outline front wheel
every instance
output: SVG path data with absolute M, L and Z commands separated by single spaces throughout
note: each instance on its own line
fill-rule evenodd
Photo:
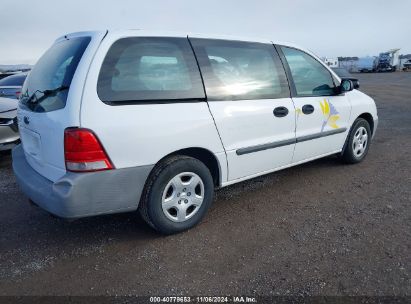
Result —
M 209 169 L 200 161 L 194 158 L 185 156 L 174 156 L 159 163 L 153 170 L 148 179 L 139 208 L 140 213 L 145 221 L 156 230 L 164 234 L 170 234 L 180 232 L 188 229 L 199 223 L 211 205 L 214 194 L 214 183 Z
M 364 159 L 368 152 L 370 144 L 371 138 L 371 131 L 369 123 L 363 118 L 357 118 L 352 127 L 348 136 L 344 151 L 342 155 L 342 160 L 346 163 L 354 164 L 360 162 Z

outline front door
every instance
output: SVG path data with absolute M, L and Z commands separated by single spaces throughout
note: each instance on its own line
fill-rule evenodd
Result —
M 209 107 L 215 122 L 227 154 L 229 172 L 228 177 L 229 181 L 260 174 L 290 164 L 295 146 L 295 108 L 291 98 L 287 81 L 283 67 L 276 51 L 271 43 L 256 43 L 195 38 L 189 37 L 197 57 L 204 80 Z
M 296 145 L 293 159 L 293 163 L 299 162 L 335 152 L 339 152 L 343 148 L 344 142 L 349 130 L 349 123 L 351 108 L 349 100 L 345 94 L 336 95 L 336 83 L 338 80 L 333 78 L 329 70 L 314 57 L 298 49 L 286 47 L 281 47 L 282 54 L 283 53 L 289 68 L 293 82 L 294 89 L 293 98 L 296 110 Z

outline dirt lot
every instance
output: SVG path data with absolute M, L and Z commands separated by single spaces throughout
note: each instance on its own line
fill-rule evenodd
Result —
M 375 98 L 379 109 L 380 125 L 368 156 L 361 164 L 348 166 L 331 157 L 255 179 L 218 191 L 213 207 L 204 221 L 194 229 L 178 235 L 163 237 L 153 232 L 134 214 L 113 215 L 68 222 L 52 217 L 40 209 L 30 206 L 17 187 L 12 173 L 10 156 L 0 159 L 0 295 L 181 295 L 216 295 L 229 294 L 246 295 L 411 295 L 411 160 L 411 73 L 360 74 L 361 90 Z

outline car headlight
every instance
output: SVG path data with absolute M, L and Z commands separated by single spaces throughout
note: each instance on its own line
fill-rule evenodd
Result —
M 14 123 L 14 119 L 10 118 L 0 118 L 0 125 L 12 125 Z

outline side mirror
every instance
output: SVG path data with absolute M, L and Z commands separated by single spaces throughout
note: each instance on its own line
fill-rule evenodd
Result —
M 340 84 L 339 89 L 340 93 L 343 93 L 351 91 L 354 89 L 354 85 L 352 81 L 348 79 L 342 79 Z
M 351 80 L 351 81 L 353 84 L 353 89 L 359 89 L 360 87 L 359 80 L 355 78 L 347 77 L 343 77 L 340 79 L 345 80 Z
M 359 89 L 360 87 L 359 80 L 357 79 L 351 79 L 351 80 L 353 83 L 354 89 Z

